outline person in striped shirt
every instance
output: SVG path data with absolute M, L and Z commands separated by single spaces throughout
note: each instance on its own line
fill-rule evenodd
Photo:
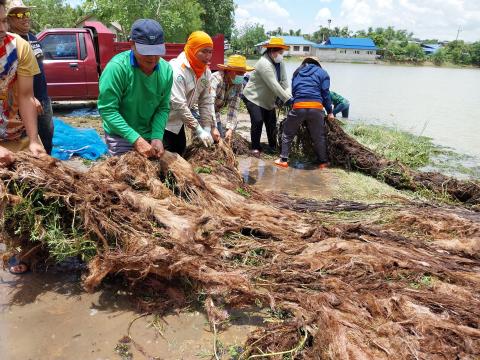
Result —
M 0 166 L 7 166 L 15 160 L 14 152 L 29 149 L 34 156 L 38 157 L 46 153 L 44 148 L 38 136 L 37 119 L 37 114 L 33 89 L 33 77 L 40 72 L 35 56 L 29 43 L 17 35 L 7 32 L 8 26 L 5 0 L 0 0 Z
M 227 64 L 218 64 L 218 68 L 222 69 L 212 75 L 211 86 L 211 93 L 213 97 L 214 109 L 217 128 L 226 141 L 230 142 L 238 123 L 237 116 L 238 111 L 243 88 L 244 77 L 245 73 L 255 69 L 246 65 L 246 57 L 239 55 L 232 55 L 227 60 Z M 221 110 L 227 106 L 227 111 L 226 122 L 221 122 Z

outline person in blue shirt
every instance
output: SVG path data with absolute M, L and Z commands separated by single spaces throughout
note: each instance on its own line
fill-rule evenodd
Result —
M 47 153 L 51 154 L 53 143 L 53 137 L 54 129 L 52 117 L 53 113 L 50 99 L 48 95 L 45 73 L 43 65 L 44 55 L 41 45 L 36 37 L 31 31 L 31 8 L 25 5 L 22 0 L 7 1 L 7 11 L 9 30 L 10 31 L 19 35 L 25 40 L 29 42 L 31 46 L 39 67 L 40 73 L 34 76 L 34 94 L 36 101 L 37 112 L 38 134 L 42 142 Z
M 328 120 L 333 120 L 332 107 L 329 90 L 330 84 L 330 78 L 328 74 L 321 66 L 318 58 L 312 56 L 305 58 L 301 65 L 294 73 L 292 79 L 292 84 L 293 106 L 288 115 L 283 127 L 281 157 L 275 161 L 275 165 L 286 168 L 288 165 L 288 160 L 291 144 L 301 125 L 306 121 L 317 157 L 318 166 L 322 169 L 328 167 L 328 161 L 325 116 L 324 110 L 326 110 L 328 115 Z

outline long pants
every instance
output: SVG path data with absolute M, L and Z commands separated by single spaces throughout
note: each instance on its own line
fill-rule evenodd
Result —
M 276 136 L 277 132 L 276 122 L 277 122 L 276 116 L 275 109 L 269 110 L 263 108 L 259 106 L 244 98 L 244 101 L 250 116 L 251 122 L 251 144 L 252 150 L 261 150 L 260 141 L 263 128 L 263 122 L 265 124 L 269 146 L 273 149 L 275 149 L 277 144 Z
M 163 140 L 164 148 L 168 151 L 178 153 L 182 157 L 186 149 L 186 136 L 184 127 L 183 125 L 178 135 L 165 129 Z
M 38 125 L 38 133 L 41 140 L 47 153 L 51 155 L 53 144 L 54 127 L 52 118 L 53 114 L 51 102 L 49 98 L 46 100 L 42 101 L 42 106 L 45 114 L 38 115 L 37 119 Z
M 315 109 L 292 109 L 289 113 L 287 118 L 283 125 L 281 157 L 284 159 L 288 159 L 292 142 L 303 122 L 307 124 L 317 157 L 318 163 L 323 163 L 328 162 L 326 134 L 325 116 L 323 110 Z
M 129 151 L 133 150 L 134 146 L 129 142 L 125 139 L 119 136 L 105 133 L 105 140 L 108 147 L 109 155 L 112 156 L 117 156 L 122 155 L 128 152 Z
M 344 102 L 346 103 L 341 103 L 336 106 L 333 110 L 333 115 L 335 116 L 339 113 L 341 112 L 343 118 L 348 118 L 349 114 L 349 102 Z

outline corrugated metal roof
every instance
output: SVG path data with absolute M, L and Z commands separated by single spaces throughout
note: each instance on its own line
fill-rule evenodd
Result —
M 310 41 L 305 39 L 303 36 L 282 36 L 280 37 L 284 39 L 286 45 L 316 45 L 316 43 Z
M 421 44 L 421 46 L 425 48 L 429 48 L 433 50 L 435 50 L 440 48 L 443 46 L 440 44 Z
M 334 37 L 330 37 L 324 44 L 319 44 L 314 46 L 317 48 L 321 48 L 332 49 L 336 48 L 345 49 L 374 50 L 378 50 L 375 44 L 371 38 L 350 38 Z
M 283 38 L 286 45 L 306 45 L 313 46 L 318 45 L 315 43 L 307 40 L 302 36 L 279 36 L 277 37 Z M 269 41 L 267 40 L 265 41 L 257 44 L 254 46 L 260 46 L 265 44 Z

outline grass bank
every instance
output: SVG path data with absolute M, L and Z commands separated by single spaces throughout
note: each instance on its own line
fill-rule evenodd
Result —
M 379 125 L 370 125 L 362 123 L 349 123 L 345 125 L 345 130 L 359 142 L 386 158 L 390 160 L 397 160 L 410 167 L 417 170 L 430 171 L 436 171 L 461 178 L 480 179 L 480 166 L 478 166 L 477 159 L 468 155 L 458 153 L 448 148 L 435 144 L 431 138 L 424 136 L 420 136 L 414 135 L 406 131 Z

